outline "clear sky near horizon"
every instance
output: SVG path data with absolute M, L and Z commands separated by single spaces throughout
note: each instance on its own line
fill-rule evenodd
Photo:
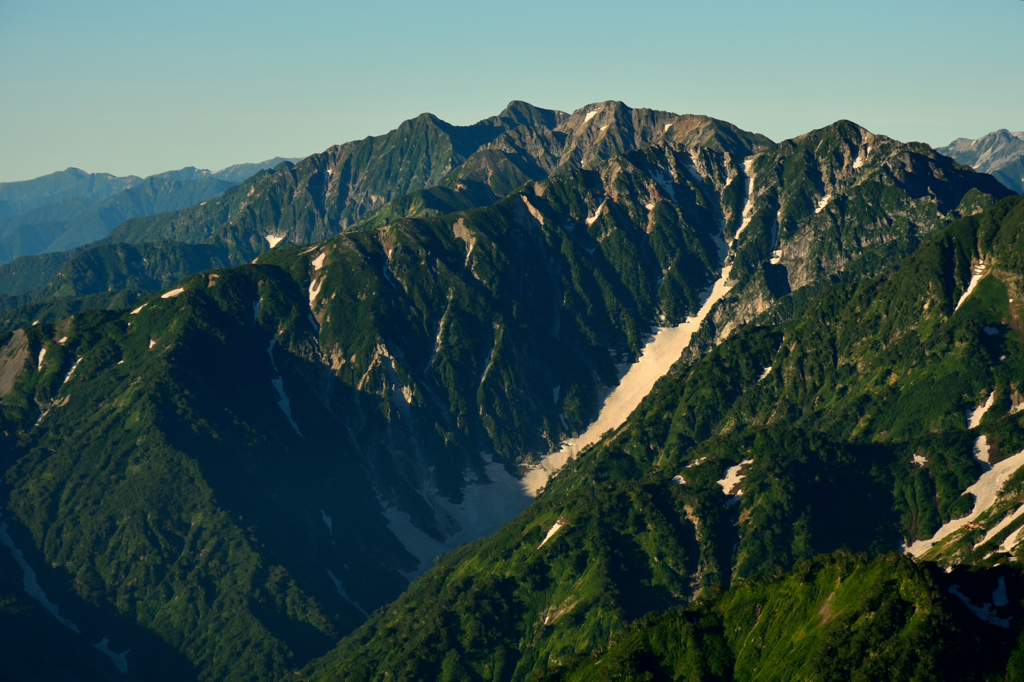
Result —
M 655 0 L 637 6 L 621 2 L 533 0 L 497 4 L 477 1 L 281 2 L 214 0 L 157 3 L 104 0 L 35 2 L 0 0 L 0 182 L 28 179 L 73 166 L 92 172 L 145 175 L 191 165 L 212 169 L 279 156 L 305 156 L 341 142 L 384 133 L 425 110 L 461 126 L 499 112 L 513 98 L 568 112 L 595 101 L 618 99 L 631 106 L 710 115 L 781 141 L 844 118 L 904 141 L 919 140 L 937 146 L 1001 128 L 1024 131 L 1024 92 L 1021 51 L 1024 40 L 1024 2 L 1013 0 L 902 2 L 694 2 Z

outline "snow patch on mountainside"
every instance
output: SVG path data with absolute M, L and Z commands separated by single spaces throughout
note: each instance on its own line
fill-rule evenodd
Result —
M 148 304 L 149 303 L 145 303 L 143 304 L 137 308 L 131 311 L 130 315 L 135 315 L 142 311 Z
M 598 112 L 596 110 L 594 111 L 588 112 L 585 117 L 584 123 L 588 122 L 596 116 Z
M 402 573 L 410 582 L 429 568 L 435 558 L 464 544 L 494 533 L 503 525 L 523 511 L 533 499 L 524 489 L 522 482 L 510 473 L 500 463 L 490 462 L 484 468 L 488 483 L 472 483 L 464 488 L 462 502 L 456 505 L 439 494 L 436 489 L 424 489 L 421 494 L 445 525 L 453 529 L 444 542 L 440 542 L 412 524 L 410 515 L 394 506 L 386 507 L 382 513 L 388 522 L 388 527 L 409 553 L 419 561 L 417 570 Z
M 996 614 L 993 603 L 985 603 L 980 607 L 976 606 L 968 597 L 961 592 L 959 585 L 954 585 L 949 588 L 949 592 L 960 599 L 976 617 L 983 621 L 996 626 L 1004 628 L 1009 628 L 1011 618 L 999 618 Z M 1005 585 L 1000 577 L 1000 584 L 1005 593 Z M 994 594 L 998 593 L 999 588 Z
M 321 290 L 323 279 L 318 280 L 320 281 L 315 280 L 311 281 L 308 291 L 310 308 L 312 309 Z
M 752 220 L 754 203 L 754 182 L 755 178 L 752 174 L 753 157 L 744 160 L 744 165 L 745 173 L 748 179 L 747 198 L 742 213 L 741 225 L 737 229 L 732 241 L 735 245 L 740 235 Z
M 597 208 L 592 216 L 588 217 L 585 221 L 588 226 L 592 226 L 597 220 L 600 216 L 602 211 L 604 208 L 607 201 L 606 197 L 602 202 Z
M 917 540 L 905 551 L 918 559 L 936 544 L 958 530 L 975 521 L 994 504 L 1003 485 L 1024 463 L 1024 450 L 1011 457 L 999 462 L 981 476 L 976 483 L 966 489 L 965 494 L 970 493 L 975 497 L 975 503 L 972 512 L 966 516 L 946 522 L 929 540 Z
M 41 371 L 44 359 L 47 351 L 44 346 L 40 351 L 38 357 L 37 367 L 37 371 Z
M 673 202 L 676 201 L 675 193 L 673 184 L 671 180 L 661 169 L 651 172 L 651 177 L 666 193 Z M 696 173 L 698 178 L 700 178 L 699 172 L 698 174 L 694 168 L 694 173 Z
M 350 603 L 357 609 L 367 618 L 369 618 L 369 614 L 354 600 L 346 592 L 340 579 L 339 580 L 330 569 L 325 569 L 329 577 L 333 583 L 338 594 L 343 598 Z
M 78 357 L 72 365 L 70 369 L 64 379 L 62 385 L 67 383 L 70 379 L 75 370 L 81 361 L 82 358 Z
M 959 300 L 954 310 L 955 313 L 972 293 L 977 285 L 984 276 L 985 272 L 985 267 L 981 264 L 979 264 L 974 267 L 971 279 L 966 290 Z
M 1024 514 L 1024 505 L 1021 505 L 1018 509 L 1011 514 L 1007 516 L 995 526 L 988 531 L 983 539 L 976 544 L 975 548 L 980 547 L 994 538 L 1002 531 L 1012 523 Z
M 563 519 L 559 519 L 556 523 L 551 526 L 542 542 L 538 545 L 538 549 L 544 546 L 564 525 Z
M 539 465 L 529 470 L 522 479 L 523 487 L 531 498 L 546 483 L 551 474 L 560 469 L 567 461 L 585 448 L 597 442 L 605 432 L 619 428 L 653 387 L 656 381 L 666 374 L 679 358 L 715 304 L 727 294 L 733 285 L 729 280 L 731 266 L 724 266 L 720 278 L 713 284 L 697 314 L 676 327 L 659 329 L 654 336 L 643 348 L 640 356 L 621 379 L 619 384 L 605 399 L 597 418 L 581 436 L 565 441 L 560 449 L 545 457 Z
M 290 404 L 290 400 L 286 394 L 284 388 L 283 377 L 279 376 L 271 379 L 272 385 L 279 396 L 278 405 L 287 418 L 289 422 L 298 435 L 302 436 L 301 432 L 293 417 Z M 273 356 L 273 349 L 277 342 L 276 338 L 272 338 L 267 350 L 273 368 L 275 373 L 279 374 Z
M 987 401 L 982 405 L 974 409 L 965 411 L 968 421 L 968 429 L 974 429 L 980 426 L 982 419 L 989 409 L 993 406 L 995 398 L 995 391 L 993 390 L 989 395 Z
M 321 252 L 316 258 L 311 261 L 315 271 L 320 270 L 324 263 L 326 256 L 326 252 Z
M 174 289 L 169 291 L 161 295 L 161 299 L 167 299 L 176 297 L 183 293 L 185 289 L 181 287 Z
M 92 645 L 106 655 L 112 662 L 117 669 L 123 674 L 127 674 L 128 670 L 128 665 L 126 656 L 130 649 L 118 654 L 108 648 L 109 638 L 105 637 L 99 642 Z
M 80 634 L 80 630 L 74 623 L 60 615 L 58 606 L 49 599 L 38 583 L 35 572 L 25 559 L 22 551 L 16 547 L 13 540 L 8 532 L 6 523 L 0 523 L 0 540 L 10 551 L 13 557 L 23 571 L 23 584 L 25 593 L 40 603 L 56 620 L 69 629 Z
M 275 248 L 279 243 L 285 239 L 286 235 L 273 235 L 269 234 L 264 236 L 271 249 Z
M 819 202 L 815 210 L 816 214 L 821 212 L 831 202 L 832 198 L 832 194 L 829 193 L 822 197 Z
M 717 484 L 722 487 L 724 494 L 731 496 L 741 496 L 742 494 L 740 487 L 745 477 L 746 470 L 754 463 L 754 459 L 746 459 L 740 463 L 726 469 L 723 479 L 717 481 Z

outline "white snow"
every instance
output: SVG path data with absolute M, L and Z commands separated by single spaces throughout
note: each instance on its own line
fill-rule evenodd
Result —
M 174 289 L 169 291 L 161 295 L 161 299 L 167 299 L 179 296 L 181 294 L 186 290 L 181 287 Z
M 984 416 L 994 403 L 995 397 L 995 391 L 993 390 L 989 395 L 987 400 L 984 404 L 972 410 L 967 410 L 966 414 L 968 421 L 968 429 L 974 429 L 979 426 Z
M 565 524 L 560 518 L 556 523 L 551 526 L 542 542 L 538 545 L 538 549 L 542 548 Z
M 648 211 L 652 211 L 655 206 L 655 202 L 651 202 L 646 204 L 645 203 L 645 207 Z
M 311 261 L 314 268 L 314 271 L 318 271 L 323 266 L 326 256 L 326 252 L 321 252 L 316 258 Z
M 773 367 L 769 366 L 770 367 L 765 368 L 760 376 L 758 380 L 759 383 L 768 377 L 772 371 Z
M 740 486 L 745 476 L 745 469 L 754 463 L 754 459 L 747 459 L 738 464 L 729 468 L 725 471 L 724 478 L 716 482 L 722 487 L 724 493 L 729 496 L 738 496 L 743 495 Z
M 322 517 L 323 521 L 328 528 L 330 533 L 333 534 L 333 530 L 332 519 L 328 516 L 324 510 L 321 510 Z
M 668 123 L 664 125 L 664 128 L 663 133 L 668 131 L 668 129 L 674 124 L 672 123 Z
M 597 418 L 581 436 L 564 442 L 561 448 L 545 457 L 538 466 L 529 470 L 522 479 L 523 487 L 531 497 L 546 483 L 550 475 L 562 467 L 569 459 L 588 446 L 598 441 L 605 432 L 616 429 L 621 426 L 655 384 L 676 362 L 715 304 L 724 297 L 732 287 L 729 277 L 731 266 L 722 267 L 721 277 L 714 284 L 696 315 L 675 327 L 659 329 L 651 340 L 645 345 L 637 362 L 632 365 L 621 379 L 618 386 L 606 397 Z
M 954 585 L 949 588 L 949 592 L 959 598 L 980 620 L 999 627 L 1006 628 L 1010 628 L 1010 621 L 1012 617 L 1002 618 L 998 618 L 992 603 L 985 603 L 980 607 L 976 606 L 968 597 L 961 592 L 959 585 Z M 1003 585 L 1003 590 L 1005 593 L 1005 585 Z
M 268 242 L 271 249 L 275 248 L 279 243 L 285 239 L 286 235 L 273 235 L 269 234 L 264 236 Z
M 980 547 L 991 540 L 1003 530 L 1021 516 L 1024 512 L 1024 504 L 1015 511 L 1003 519 L 996 525 L 990 529 L 982 540 L 975 544 L 975 548 Z
M 816 214 L 821 212 L 830 202 L 832 198 L 832 194 L 830 193 L 822 197 L 817 206 L 815 210 Z
M 308 290 L 310 307 L 312 309 L 319 294 L 323 283 L 323 279 L 318 281 L 314 279 L 311 283 Z
M 986 436 L 982 435 L 977 438 L 973 447 L 972 453 L 975 458 L 976 459 L 986 465 L 990 465 L 990 447 Z
M 587 218 L 585 221 L 588 226 L 590 226 L 594 224 L 600 216 L 602 210 L 607 202 L 607 198 L 605 198 L 595 211 L 594 215 Z
M 1000 577 L 998 581 L 998 586 L 993 592 L 993 606 L 1000 607 L 1007 606 L 1009 602 L 1006 592 L 1006 587 L 1004 578 Z
M 1019 544 L 1024 527 L 1023 527 L 1011 533 L 1005 538 L 998 551 L 1004 553 L 1010 553 Z
M 675 476 L 671 479 L 674 484 L 679 485 L 686 485 L 687 483 L 686 479 L 680 474 Z
M 652 179 L 663 189 L 672 201 L 676 201 L 672 179 L 659 169 L 651 174 Z M 697 173 L 698 180 L 700 178 L 699 173 Z M 692 172 L 696 173 L 695 168 Z
M 917 466 L 922 467 L 928 464 L 928 460 L 925 456 L 918 454 L 914 454 L 912 457 L 912 462 Z
M 341 596 L 347 601 L 357 608 L 365 617 L 369 618 L 369 614 L 355 601 L 350 597 L 344 589 L 341 580 L 337 578 L 333 572 L 329 569 L 325 569 L 328 575 L 334 584 L 337 592 Z
M 585 117 L 584 123 L 588 122 L 597 115 L 598 112 L 596 110 L 594 111 L 588 112 Z
M 81 361 L 82 358 L 78 357 L 72 365 L 70 369 L 64 379 L 62 385 L 67 383 L 71 377 L 77 367 Z
M 473 483 L 463 489 L 463 501 L 457 506 L 431 489 L 422 491 L 422 495 L 433 508 L 436 514 L 449 528 L 445 542 L 440 542 L 412 525 L 409 514 L 393 506 L 385 508 L 382 513 L 388 521 L 388 527 L 404 546 L 420 563 L 415 571 L 403 573 L 410 581 L 428 569 L 437 556 L 464 544 L 494 533 L 504 524 L 522 512 L 533 499 L 521 481 L 511 474 L 500 463 L 490 462 L 483 469 L 490 483 Z
M 866 160 L 871 151 L 871 146 L 869 146 L 864 150 L 860 150 L 856 159 L 853 164 L 853 168 L 856 169 L 863 167 Z
M 777 264 L 781 261 L 782 255 L 782 250 L 774 250 L 770 262 L 772 265 Z
M 149 344 L 148 349 L 150 349 L 150 350 L 156 345 L 156 341 L 155 340 L 151 338 Z
M 1011 414 L 1016 414 L 1023 410 L 1024 410 L 1024 402 L 1017 404 L 1012 406 L 1009 412 Z
M 140 306 L 132 311 L 131 312 L 130 314 L 133 315 L 137 314 L 142 310 L 149 304 L 145 303 Z
M 687 465 L 686 469 L 701 465 L 707 460 L 706 456 L 701 457 Z
M 72 631 L 80 633 L 79 629 L 74 623 L 60 615 L 58 606 L 49 600 L 37 581 L 35 572 L 25 559 L 22 551 L 16 547 L 8 532 L 6 523 L 0 523 L 0 540 L 10 551 L 13 557 L 23 571 L 23 584 L 26 594 L 38 601 L 56 620 Z
M 751 172 L 754 156 L 744 160 L 744 165 L 745 173 L 748 179 L 747 198 L 742 213 L 742 221 L 733 238 L 733 244 L 737 241 L 740 235 L 749 224 L 753 217 L 754 197 L 754 178 Z
M 984 276 L 985 272 L 983 266 L 979 264 L 978 266 L 975 266 L 971 279 L 966 290 L 959 300 L 954 310 L 955 313 L 959 308 L 971 294 L 977 285 Z
M 610 126 L 606 124 L 606 125 L 600 127 L 600 131 L 602 131 L 602 132 L 608 129 L 609 127 Z
M 272 384 L 279 396 L 278 405 L 287 418 L 289 422 L 299 436 L 303 436 L 297 424 L 293 418 L 289 399 L 284 390 L 283 378 L 279 376 L 270 380 Z M 276 344 L 276 338 L 273 338 L 267 350 L 269 356 L 275 373 L 279 374 L 273 356 L 273 349 Z
M 942 526 L 930 540 L 916 540 L 906 551 L 916 558 L 920 558 L 937 543 L 978 518 L 994 504 L 1003 485 L 1024 463 L 1024 449 L 1022 451 L 998 463 L 981 475 L 977 482 L 966 489 L 965 494 L 970 493 L 975 497 L 975 503 L 972 512 L 966 516 L 952 520 Z
M 109 649 L 108 644 L 110 638 L 104 637 L 100 642 L 93 644 L 94 647 L 109 657 L 117 669 L 123 674 L 127 674 L 128 670 L 128 665 L 126 656 L 130 649 L 121 653 L 117 653 Z
M 58 340 L 58 344 L 62 345 L 65 344 L 69 337 L 65 336 Z
M 44 359 L 47 351 L 44 346 L 40 351 L 38 358 L 38 362 L 37 371 L 41 371 Z

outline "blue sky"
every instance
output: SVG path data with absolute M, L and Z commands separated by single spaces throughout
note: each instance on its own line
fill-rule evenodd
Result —
M 241 2 L 218 0 L 164 2 L 0 0 L 0 182 L 26 179 L 71 166 L 94 172 L 144 175 L 190 165 L 212 169 L 277 156 L 305 156 L 344 141 L 382 133 L 426 110 L 454 124 L 466 124 L 498 112 L 513 98 L 569 112 L 591 102 L 617 98 L 632 106 L 711 115 L 780 141 L 845 117 L 893 138 L 943 145 L 958 136 L 976 137 L 1001 127 L 1024 131 L 1024 2 L 1013 0 L 962 2 L 673 2 L 654 0 L 646 3 L 538 1 L 505 2 Z

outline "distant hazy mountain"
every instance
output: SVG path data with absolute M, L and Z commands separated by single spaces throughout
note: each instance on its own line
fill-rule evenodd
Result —
M 1011 132 L 1001 129 L 976 140 L 959 138 L 946 147 L 936 148 L 938 152 L 949 156 L 958 162 L 970 166 L 978 171 L 991 174 L 1002 183 L 1019 194 L 1024 194 L 1024 132 Z
M 138 181 L 131 187 L 102 200 L 80 196 L 37 207 L 24 213 L 0 220 L 0 264 L 21 256 L 67 250 L 102 238 L 127 219 L 178 209 L 203 202 L 219 195 L 235 183 L 212 178 L 187 180 L 178 180 L 156 176 Z
M 91 174 L 76 168 L 68 169 L 30 180 L 16 182 L 0 183 L 0 218 L 10 217 L 42 206 L 73 198 L 83 198 L 95 201 L 100 201 L 129 188 L 143 180 L 136 176 L 117 177 L 104 173 Z
M 162 177 L 177 180 L 215 179 L 235 183 L 242 182 L 262 170 L 274 168 L 283 162 L 293 163 L 301 159 L 297 158 L 276 157 L 259 163 L 246 163 L 233 165 L 218 171 L 212 171 L 191 167 L 187 167 L 179 170 L 160 173 L 150 177 Z
M 216 172 L 191 167 L 157 174 L 144 179 L 134 176 L 120 178 L 107 174 L 89 174 L 73 168 L 29 181 L 0 184 L 0 264 L 21 256 L 71 249 L 102 238 L 127 219 L 182 209 L 208 200 L 259 172 L 295 160 L 276 157 L 267 161 L 234 165 Z

